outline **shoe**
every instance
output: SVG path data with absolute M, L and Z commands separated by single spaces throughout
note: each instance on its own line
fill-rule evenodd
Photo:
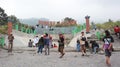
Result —
M 84 54 L 81 55 L 84 56 Z
M 107 64 L 108 67 L 111 67 L 111 64 Z
M 64 56 L 66 54 L 64 53 L 61 55 Z
M 8 48 L 8 53 L 11 52 Z
M 60 58 L 64 57 L 62 56 L 58 57 Z
M 39 51 L 36 52 L 39 53 Z
M 44 54 L 47 55 L 47 53 Z

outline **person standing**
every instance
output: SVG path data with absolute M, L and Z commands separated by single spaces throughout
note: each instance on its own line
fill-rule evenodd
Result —
M 49 43 L 50 39 L 47 33 L 46 32 L 44 39 L 44 45 L 45 51 L 45 55 L 49 55 L 50 53 L 49 49 L 50 51 Z
M 33 40 L 33 47 L 37 47 L 38 45 L 38 43 L 39 39 L 37 35 Z
M 42 53 L 44 45 L 44 41 L 43 36 L 42 34 L 41 37 L 38 42 L 38 49 L 37 53 L 41 52 Z
M 80 42 L 82 54 L 83 57 L 86 53 L 86 49 L 85 45 L 86 41 L 86 37 L 84 36 L 84 32 L 81 32 L 82 36 L 81 35 L 80 39 L 81 37 Z
M 60 58 L 62 58 L 63 57 L 65 53 L 64 52 L 64 38 L 63 34 L 59 34 L 59 40 L 58 41 L 59 45 L 58 50 L 61 54 Z
M 105 32 L 105 37 L 104 35 L 103 42 L 104 42 L 103 47 L 102 47 L 105 52 L 106 60 L 106 64 L 110 66 L 111 66 L 110 59 L 111 54 L 112 50 L 112 45 L 114 44 L 112 44 L 114 41 L 113 37 L 111 36 L 109 31 L 107 29 Z
M 49 35 L 49 45 L 50 49 L 52 45 L 52 37 L 53 36 Z
M 13 46 L 13 42 L 14 38 L 13 34 L 10 34 L 8 37 L 9 44 L 8 47 L 8 52 L 12 52 Z

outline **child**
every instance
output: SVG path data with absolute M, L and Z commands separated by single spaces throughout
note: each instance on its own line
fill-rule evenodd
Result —
M 76 46 L 77 52 L 80 52 L 80 41 L 81 40 L 77 39 L 77 46 L 76 44 L 77 48 Z
M 54 46 L 52 47 L 57 48 L 57 46 L 54 42 Z
M 28 47 L 32 47 L 33 45 L 33 41 L 32 43 L 31 38 L 28 43 Z

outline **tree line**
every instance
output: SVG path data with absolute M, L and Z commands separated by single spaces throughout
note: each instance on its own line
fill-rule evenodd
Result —
M 118 25 L 119 27 L 120 25 L 120 21 L 113 21 L 109 19 L 109 21 L 102 23 L 100 23 L 96 24 L 97 28 L 100 29 L 109 30 L 113 30 L 114 26 Z

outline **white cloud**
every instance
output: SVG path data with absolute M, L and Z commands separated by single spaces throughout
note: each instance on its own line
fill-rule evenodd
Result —
M 86 15 L 90 15 L 91 17 L 91 21 L 99 21 L 103 20 L 105 21 L 110 18 L 114 20 L 118 20 L 120 16 L 120 8 L 119 10 L 120 3 L 119 5 L 120 1 L 118 0 L 0 0 L 0 6 L 4 8 L 8 15 L 14 14 L 15 15 L 20 18 L 29 18 L 34 17 L 39 18 L 43 17 L 48 18 L 51 20 L 60 20 L 64 18 L 65 17 L 71 17 L 79 21 L 84 21 L 84 16 Z

